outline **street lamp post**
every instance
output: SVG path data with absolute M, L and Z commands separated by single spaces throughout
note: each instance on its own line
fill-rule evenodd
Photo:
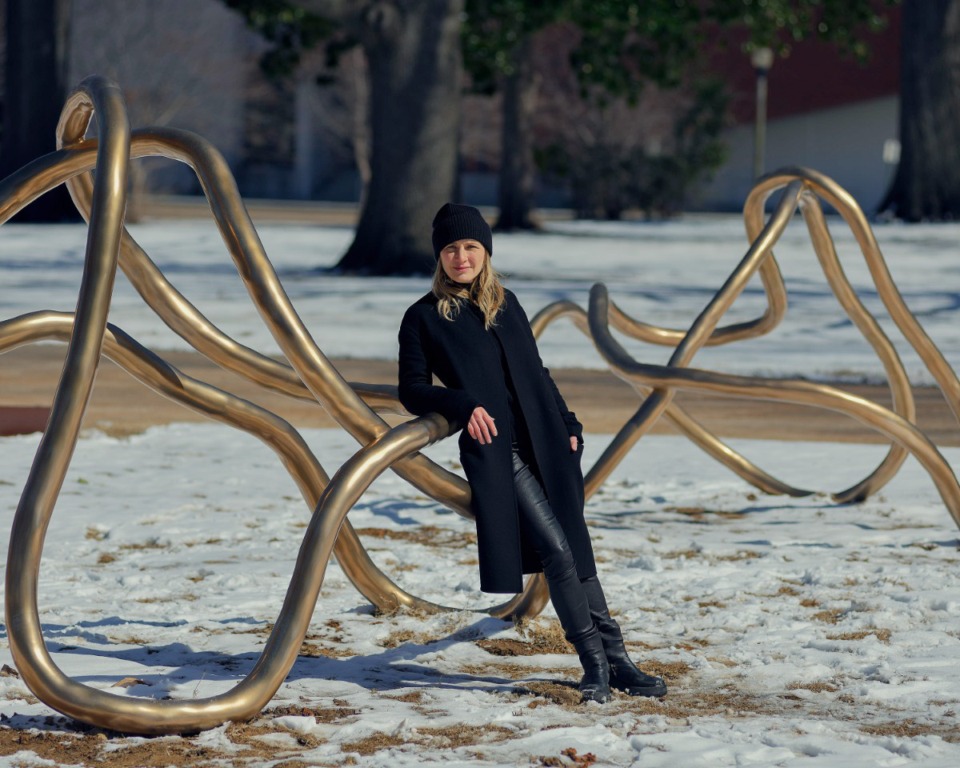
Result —
M 761 47 L 754 50 L 751 55 L 751 62 L 756 74 L 756 103 L 753 168 L 753 177 L 758 178 L 763 174 L 765 162 L 766 125 L 768 74 L 774 60 L 774 53 L 770 47 Z

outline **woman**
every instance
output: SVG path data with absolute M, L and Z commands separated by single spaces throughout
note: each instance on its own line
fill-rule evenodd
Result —
M 521 591 L 523 574 L 543 571 L 566 638 L 576 649 L 585 673 L 579 686 L 584 701 L 609 701 L 611 686 L 632 695 L 660 697 L 667 693 L 663 679 L 644 674 L 629 660 L 618 624 L 610 617 L 596 570 L 590 539 L 583 515 L 582 426 L 567 407 L 548 371 L 543 367 L 529 323 L 514 294 L 504 289 L 491 265 L 492 232 L 477 208 L 449 203 L 442 206 L 434 218 L 432 240 L 437 263 L 431 291 L 406 310 L 399 332 L 399 398 L 406 409 L 417 416 L 434 411 L 465 428 L 459 439 L 461 459 L 472 493 L 472 508 L 477 522 L 481 591 L 512 594 Z M 445 386 L 433 384 L 434 374 Z

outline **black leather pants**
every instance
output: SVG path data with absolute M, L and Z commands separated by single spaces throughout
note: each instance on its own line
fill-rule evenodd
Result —
M 518 452 L 513 450 L 513 472 L 521 527 L 524 535 L 531 543 L 541 562 L 548 586 L 552 602 L 568 641 L 575 644 L 594 630 L 594 624 L 585 592 L 579 580 L 575 561 L 564 532 L 550 506 L 540 482 Z
M 518 451 L 513 451 L 513 470 L 521 527 L 540 559 L 548 585 L 551 599 L 568 641 L 576 647 L 585 673 L 579 687 L 584 699 L 603 703 L 610 699 L 610 686 L 635 696 L 663 697 L 668 692 L 664 679 L 643 673 L 630 659 L 625 648 L 621 631 L 616 621 L 610 617 L 601 584 L 595 575 L 579 581 L 574 558 L 562 528 L 551 508 L 539 481 Z

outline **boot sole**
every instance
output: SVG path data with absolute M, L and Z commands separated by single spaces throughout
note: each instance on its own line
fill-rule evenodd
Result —
M 601 704 L 605 704 L 612 700 L 612 695 L 608 695 L 604 697 L 599 697 L 592 695 L 583 694 L 581 699 L 581 703 L 594 702 Z

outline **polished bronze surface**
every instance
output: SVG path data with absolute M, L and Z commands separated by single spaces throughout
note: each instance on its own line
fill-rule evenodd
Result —
M 119 88 L 98 77 L 85 80 L 67 99 L 57 131 L 58 149 L 0 182 L 0 224 L 46 191 L 65 183 L 89 226 L 84 269 L 75 314 L 41 310 L 0 321 L 0 353 L 46 339 L 66 341 L 67 355 L 45 430 L 14 517 L 6 574 L 6 620 L 12 656 L 26 684 L 46 704 L 77 719 L 107 729 L 148 734 L 189 732 L 256 715 L 275 693 L 297 658 L 332 553 L 359 592 L 382 611 L 404 606 L 430 611 L 449 610 L 405 592 L 374 565 L 346 516 L 377 475 L 389 468 L 435 499 L 470 518 L 470 492 L 466 482 L 418 453 L 459 428 L 434 414 L 390 428 L 378 413 L 403 413 L 394 388 L 347 382 L 321 351 L 298 316 L 262 246 L 222 156 L 200 136 L 167 127 L 130 131 Z M 75 447 L 99 363 L 106 356 L 143 384 L 186 407 L 256 436 L 273 449 L 313 512 L 280 613 L 254 670 L 227 693 L 204 699 L 156 700 L 119 695 L 72 681 L 55 665 L 42 636 L 37 599 L 37 584 L 45 534 Z M 887 437 L 892 444 L 886 458 L 862 481 L 833 495 L 839 501 L 861 500 L 887 483 L 910 453 L 929 473 L 954 520 L 960 525 L 960 485 L 934 444 L 916 427 L 912 390 L 895 350 L 845 278 L 820 207 L 821 198 L 839 211 L 853 232 L 890 315 L 929 368 L 955 414 L 960 414 L 960 381 L 903 303 L 863 214 L 851 197 L 826 177 L 806 169 L 787 169 L 759 179 L 744 208 L 749 247 L 741 262 L 688 330 L 665 328 L 631 319 L 611 302 L 603 285 L 593 287 L 587 310 L 566 301 L 545 307 L 531 322 L 535 335 L 559 318 L 569 318 L 593 343 L 614 372 L 636 389 L 641 403 L 586 475 L 587 495 L 591 495 L 661 415 L 707 452 L 766 493 L 810 494 L 771 476 L 709 432 L 673 401 L 676 390 L 701 390 L 730 396 L 802 403 L 847 414 Z M 823 271 L 840 304 L 876 351 L 887 373 L 894 407 L 888 409 L 839 389 L 809 382 L 734 376 L 689 367 L 700 347 L 731 343 L 771 332 L 785 317 L 788 297 L 772 248 L 799 207 Z M 215 327 L 166 278 L 124 227 L 126 177 L 129 160 L 152 154 L 187 163 L 199 177 L 226 246 L 257 311 L 279 345 L 287 362 L 279 362 L 244 346 Z M 358 451 L 330 478 L 295 428 L 274 413 L 182 372 L 106 321 L 117 266 L 162 321 L 208 359 L 262 387 L 319 404 L 358 442 Z M 549 600 L 542 574 L 529 578 L 521 595 L 485 610 L 494 616 L 535 616 Z M 753 275 L 760 275 L 768 304 L 756 320 L 725 325 L 719 322 Z M 666 366 L 644 365 L 627 354 L 611 332 L 675 348 Z M 771 217 L 765 218 L 764 204 L 775 191 L 782 195 Z M 99 141 L 85 136 L 94 114 L 99 124 Z

